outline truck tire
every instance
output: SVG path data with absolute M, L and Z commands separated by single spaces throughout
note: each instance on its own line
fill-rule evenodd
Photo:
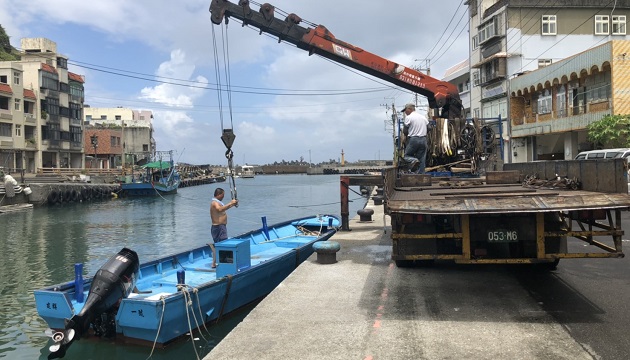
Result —
M 435 261 L 434 259 L 430 259 L 428 260 L 395 260 L 396 266 L 400 268 L 421 267 L 429 267 L 434 265 Z
M 555 259 L 553 262 L 537 264 L 539 269 L 543 270 L 544 271 L 551 271 L 556 270 L 559 263 L 560 259 Z
M 414 261 L 412 260 L 395 260 L 396 266 L 400 268 L 406 268 L 413 267 L 414 263 Z

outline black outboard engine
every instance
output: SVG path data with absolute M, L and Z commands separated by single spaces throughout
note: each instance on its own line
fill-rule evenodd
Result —
M 118 305 L 120 300 L 127 297 L 133 291 L 138 277 L 139 265 L 139 259 L 137 253 L 127 248 L 123 248 L 97 271 L 93 279 L 85 304 L 80 312 L 65 322 L 65 330 L 50 334 L 55 342 L 50 348 L 48 359 L 63 358 L 71 343 L 87 333 L 91 324 L 97 317 Z

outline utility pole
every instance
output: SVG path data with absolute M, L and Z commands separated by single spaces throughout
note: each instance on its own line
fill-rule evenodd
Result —
M 424 62 L 424 65 L 414 66 L 413 69 L 417 71 L 424 72 L 426 73 L 426 75 L 430 76 L 430 60 L 432 59 L 414 59 L 415 62 Z M 417 108 L 418 106 L 418 95 L 416 92 L 415 97 L 415 104 Z
M 121 163 L 123 174 L 125 170 L 125 140 L 124 135 L 125 125 L 124 120 L 121 120 L 122 126 L 121 134 L 122 150 L 122 156 Z

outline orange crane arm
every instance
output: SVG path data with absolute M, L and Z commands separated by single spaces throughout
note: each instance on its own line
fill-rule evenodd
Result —
M 274 17 L 275 8 L 267 3 L 263 4 L 258 12 L 251 10 L 248 0 L 240 0 L 238 5 L 226 0 L 212 0 L 210 7 L 211 21 L 218 26 L 225 19 L 232 17 L 240 20 L 244 25 L 251 25 L 266 33 L 276 36 L 279 40 L 291 43 L 311 54 L 315 53 L 319 55 L 376 77 L 424 96 L 428 99 L 430 109 L 441 109 L 441 117 L 451 119 L 460 118 L 462 114 L 462 106 L 457 87 L 451 83 L 436 79 L 420 72 L 376 55 L 353 45 L 337 39 L 326 27 L 319 25 L 314 28 L 307 28 L 300 26 L 301 18 L 294 14 L 289 14 L 285 20 L 281 20 Z

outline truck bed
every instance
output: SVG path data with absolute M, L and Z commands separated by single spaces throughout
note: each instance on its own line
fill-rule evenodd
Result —
M 462 185 L 450 186 L 438 183 L 434 183 L 428 186 L 404 187 L 396 187 L 392 190 L 387 199 L 387 205 L 390 212 L 436 214 L 511 213 L 561 211 L 598 209 L 630 208 L 630 198 L 629 194 L 608 193 L 580 190 L 550 189 L 534 189 L 524 187 L 520 184 L 475 184 L 471 181 L 461 181 L 460 183 L 470 182 L 472 185 Z
M 426 175 L 400 175 L 393 171 L 386 173 L 385 189 L 388 211 L 406 213 L 447 214 L 540 212 L 603 209 L 617 209 L 630 207 L 630 196 L 628 192 L 627 164 L 625 159 L 603 159 L 595 160 L 541 161 L 526 163 L 504 165 L 504 171 L 490 172 L 485 177 L 466 179 L 433 179 Z M 570 190 L 559 187 L 554 188 L 549 186 L 527 187 L 522 185 L 524 178 L 534 175 L 541 179 L 568 178 L 579 182 L 579 190 Z M 418 177 L 411 181 L 404 177 Z

